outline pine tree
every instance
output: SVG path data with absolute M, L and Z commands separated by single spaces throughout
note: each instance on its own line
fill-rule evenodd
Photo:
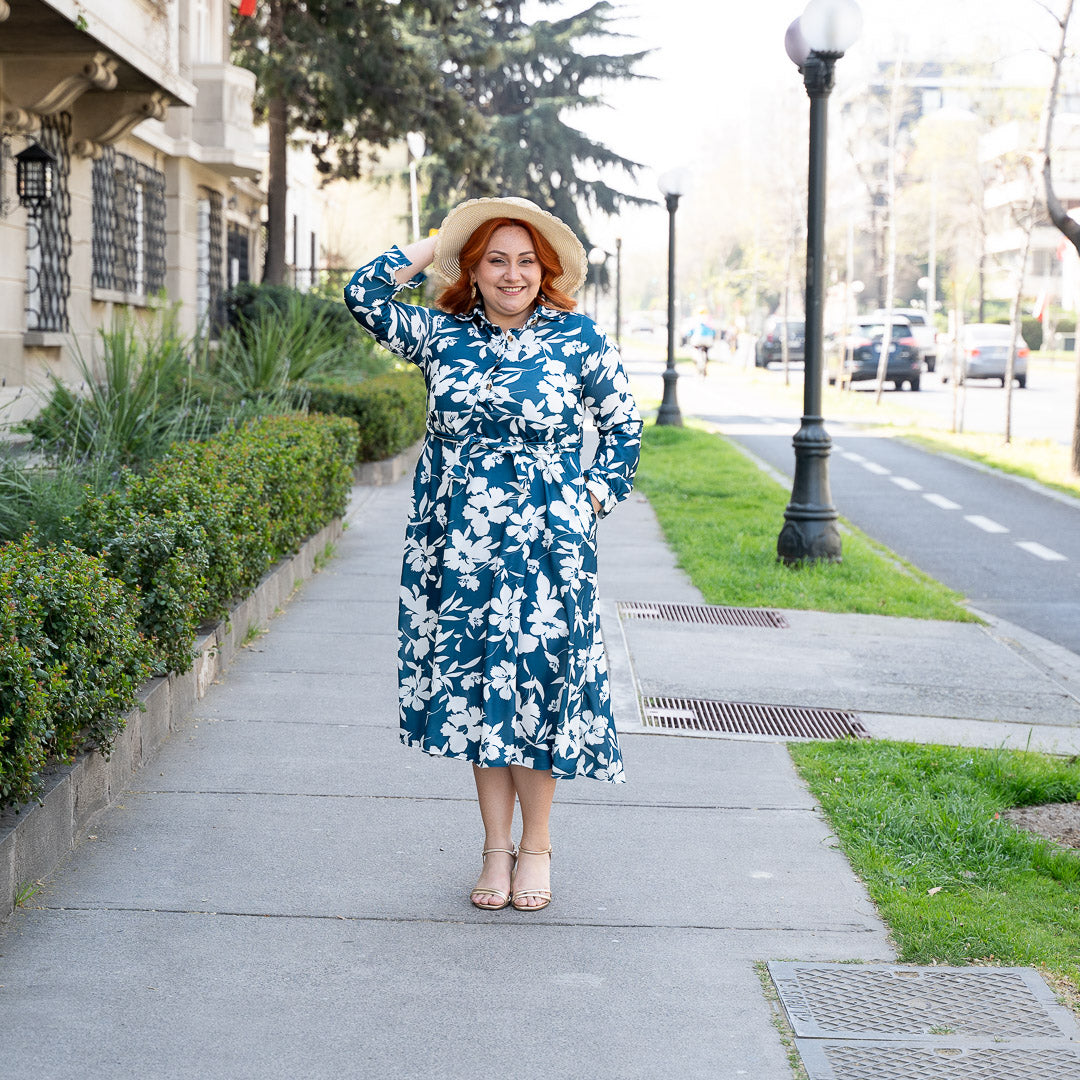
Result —
M 648 204 L 651 200 L 624 193 L 602 179 L 581 179 L 582 169 L 595 176 L 615 170 L 633 176 L 641 166 L 586 136 L 563 120 L 566 113 L 602 104 L 601 81 L 637 78 L 635 67 L 647 53 L 589 54 L 580 47 L 585 42 L 621 36 L 610 28 L 616 9 L 604 0 L 566 18 L 525 23 L 522 0 L 494 0 L 459 19 L 453 27 L 452 50 L 456 58 L 442 65 L 449 88 L 471 105 L 484 121 L 483 130 L 450 146 L 424 168 L 429 183 L 425 207 L 426 225 L 435 228 L 450 207 L 465 199 L 503 195 L 525 196 L 560 217 L 580 236 L 585 236 L 579 213 L 585 209 L 611 214 L 624 204 Z
M 254 17 L 233 15 L 233 61 L 254 71 L 258 78 L 255 105 L 256 118 L 269 121 L 269 155 L 267 246 L 264 281 L 280 284 L 284 277 L 285 236 L 286 146 L 297 131 L 310 134 L 321 172 L 328 176 L 358 176 L 372 147 L 385 146 L 412 129 L 423 132 L 435 152 L 469 139 L 473 123 L 468 106 L 442 76 L 439 63 L 444 60 L 447 37 L 456 19 L 473 11 L 473 5 L 456 0 L 262 0 Z

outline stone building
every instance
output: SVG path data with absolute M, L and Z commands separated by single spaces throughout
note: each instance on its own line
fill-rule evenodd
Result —
M 92 357 L 97 331 L 121 311 L 145 318 L 164 305 L 177 305 L 182 331 L 194 333 L 228 285 L 257 276 L 264 155 L 257 150 L 252 114 L 255 75 L 229 63 L 229 1 L 223 0 L 0 0 L 0 379 L 7 388 L 38 385 L 47 370 L 69 379 L 77 375 L 77 356 Z M 21 206 L 16 188 L 17 155 L 37 143 L 56 159 L 52 198 L 38 210 Z

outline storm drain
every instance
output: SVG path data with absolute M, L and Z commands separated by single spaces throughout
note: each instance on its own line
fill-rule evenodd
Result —
M 834 739 L 848 737 L 868 738 L 869 734 L 855 713 L 826 708 L 774 705 L 692 698 L 646 697 L 643 701 L 644 726 L 660 729 L 778 737 L 792 739 Z
M 890 965 L 837 965 L 772 961 L 767 965 L 796 1038 L 796 1044 L 811 1080 L 1045 1080 L 1080 1080 L 1080 1027 L 1071 1013 L 1059 1004 L 1037 971 L 1023 968 L 984 968 L 906 967 Z
M 742 627 L 789 628 L 789 624 L 780 613 L 769 609 L 730 607 L 726 606 L 637 602 L 619 602 L 618 607 L 621 616 L 656 621 L 665 621 L 698 625 L 714 625 Z

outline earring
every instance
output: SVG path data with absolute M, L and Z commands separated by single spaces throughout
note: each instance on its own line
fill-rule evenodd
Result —
M 471 285 L 471 298 L 474 303 L 477 298 L 477 286 L 474 280 Z

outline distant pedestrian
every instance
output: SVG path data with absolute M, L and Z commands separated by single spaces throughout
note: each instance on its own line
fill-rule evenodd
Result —
M 406 532 L 399 615 L 399 683 L 401 740 L 428 753 L 471 761 L 484 831 L 484 868 L 470 898 L 481 909 L 539 910 L 551 902 L 549 818 L 557 779 L 585 776 L 616 783 L 624 780 L 596 606 L 596 523 L 631 491 L 639 453 L 641 424 L 618 353 L 596 323 L 573 309 L 588 266 L 584 246 L 564 223 L 526 199 L 470 199 L 447 214 L 437 235 L 385 253 L 356 271 L 344 293 L 353 317 L 389 350 L 420 367 L 428 387 L 427 435 L 413 481 L 413 502 Z M 447 283 L 434 309 L 405 305 L 392 299 L 401 288 L 418 286 L 430 264 Z M 595 460 L 582 470 L 580 445 L 587 414 L 595 420 L 600 440 Z M 515 803 L 521 806 L 521 845 L 511 840 Z

